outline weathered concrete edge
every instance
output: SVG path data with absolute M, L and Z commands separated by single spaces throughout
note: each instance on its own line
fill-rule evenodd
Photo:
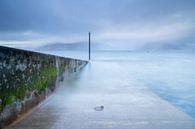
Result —
M 3 128 L 10 124 L 14 121 L 19 118 L 23 115 L 25 114 L 42 101 L 50 94 L 54 91 L 54 90 L 59 84 L 59 82 L 65 80 L 69 78 L 76 73 L 76 72 L 81 70 L 88 62 L 88 61 L 81 60 L 68 58 L 46 54 L 31 51 L 23 50 L 12 48 L 0 46 L 0 55 L 1 53 L 0 58 L 4 53 L 2 55 L 1 50 L 5 50 L 9 52 L 7 54 L 16 52 L 16 56 L 18 51 L 20 53 L 19 56 L 20 58 L 21 54 L 25 54 L 27 53 L 33 56 L 34 55 L 38 57 L 39 55 L 46 58 L 48 57 L 52 59 L 53 61 L 55 58 L 55 62 L 57 73 L 57 75 L 52 82 L 52 83 L 47 84 L 52 86 L 47 86 L 47 88 L 39 93 L 38 93 L 37 89 L 34 89 L 25 94 L 24 99 L 22 100 L 16 100 L 11 103 L 12 104 L 7 105 L 2 109 L 4 110 L 0 110 L 0 128 Z M 3 69 L 4 69 L 3 65 L 3 61 L 1 57 L 0 59 L 0 62 L 2 66 Z M 6 60 L 10 60 L 14 57 L 11 54 L 10 59 L 6 58 Z M 8 64 L 6 61 L 6 65 L 9 64 L 10 61 L 8 61 Z M 0 79 L 3 80 L 2 76 L 0 76 Z M 63 67 L 61 70 L 61 72 L 59 67 Z M 0 90 L 0 95 L 2 92 L 0 88 Z M 1 70 L 1 74 L 3 71 L 3 70 Z M 28 95 L 28 97 L 25 96 Z

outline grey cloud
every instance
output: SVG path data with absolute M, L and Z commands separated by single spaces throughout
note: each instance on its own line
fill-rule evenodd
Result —
M 186 40 L 186 37 L 190 37 L 194 34 L 195 20 L 195 1 L 191 0 L 185 1 L 187 0 L 0 0 L 0 40 L 23 40 L 46 39 L 53 36 L 52 41 L 58 40 L 66 42 L 66 37 L 73 35 L 83 35 L 90 31 L 98 36 L 107 33 L 113 34 L 112 30 L 114 27 L 114 32 L 120 33 L 120 30 L 128 26 L 132 26 L 137 25 L 133 28 L 121 32 L 127 32 L 131 35 L 136 28 L 138 32 L 142 32 L 144 28 L 156 30 L 160 32 L 159 28 L 161 28 L 165 25 L 167 26 L 171 25 L 178 24 L 184 25 L 184 30 L 188 36 L 184 37 Z M 105 40 L 102 39 L 95 42 L 106 42 L 108 37 L 105 37 Z M 185 41 L 178 37 L 175 41 L 180 40 Z M 176 31 L 173 35 L 177 35 Z M 84 38 L 77 38 L 78 40 Z M 132 42 L 130 40 L 125 42 Z M 152 37 L 148 36 L 147 39 Z M 169 29 L 175 29 L 170 27 Z M 139 37 L 144 37 L 140 35 Z

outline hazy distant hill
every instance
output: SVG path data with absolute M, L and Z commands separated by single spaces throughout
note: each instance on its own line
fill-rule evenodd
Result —
M 88 43 L 86 42 L 87 43 L 83 42 L 78 42 L 74 43 L 57 43 L 47 44 L 40 47 L 36 48 L 36 50 L 41 51 L 58 51 L 73 50 L 79 50 L 84 51 L 88 50 Z M 93 43 L 92 45 L 91 43 L 91 48 L 94 50 L 102 50 L 113 49 L 111 48 L 113 47 L 108 44 L 97 43 Z
M 88 44 L 81 42 L 78 42 L 74 43 L 59 43 L 47 44 L 40 47 L 35 50 L 53 51 L 57 51 L 72 50 L 87 50 L 88 48 L 87 44 L 88 46 Z
M 195 43 L 190 43 L 178 42 L 176 43 L 149 43 L 143 46 L 142 46 L 140 50 L 151 50 L 160 51 L 175 50 L 180 50 L 191 51 L 195 49 Z
M 123 45 L 125 44 L 116 45 L 114 46 L 113 44 L 93 43 L 91 44 L 92 50 L 122 50 L 145 51 L 166 51 L 178 50 L 193 51 L 195 48 L 195 43 L 187 43 L 180 42 L 176 43 L 148 43 L 144 45 L 139 48 L 133 49 L 129 46 L 127 45 L 129 44 Z M 64 51 L 68 50 L 73 51 L 87 51 L 88 49 L 88 43 L 82 42 L 78 42 L 74 43 L 57 43 L 47 44 L 40 47 L 35 50 L 42 51 Z

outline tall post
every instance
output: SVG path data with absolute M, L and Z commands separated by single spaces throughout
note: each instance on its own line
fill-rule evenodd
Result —
M 91 58 L 91 33 L 89 31 L 89 61 Z

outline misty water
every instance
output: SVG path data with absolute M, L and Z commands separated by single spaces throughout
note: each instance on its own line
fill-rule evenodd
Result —
M 136 84 L 145 86 L 163 99 L 167 101 L 182 111 L 195 118 L 195 53 L 177 52 L 141 52 L 119 51 L 97 51 L 92 53 L 92 60 L 93 64 L 96 62 L 114 62 L 120 65 L 128 74 L 129 78 L 134 78 Z M 83 52 L 59 51 L 58 52 L 54 51 L 44 51 L 47 53 L 68 57 L 87 60 L 88 58 L 87 52 Z M 120 79 L 120 75 L 119 76 Z

